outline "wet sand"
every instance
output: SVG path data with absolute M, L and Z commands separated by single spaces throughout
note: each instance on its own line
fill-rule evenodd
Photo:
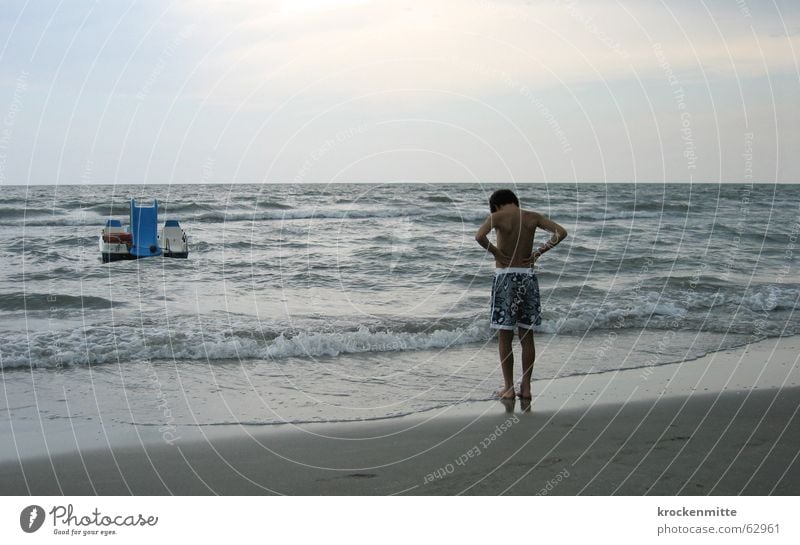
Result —
M 18 495 L 291 494 L 406 494 L 691 495 L 702 494 L 795 495 L 800 493 L 800 384 L 798 377 L 798 336 L 763 342 L 676 365 L 535 382 L 533 407 L 495 402 L 460 405 L 409 417 L 357 423 L 203 429 L 196 436 L 170 444 L 159 441 L 123 448 L 66 453 L 0 465 L 1 493 Z

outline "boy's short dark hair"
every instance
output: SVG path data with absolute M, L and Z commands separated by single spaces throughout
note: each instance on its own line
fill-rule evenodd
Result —
M 494 192 L 489 199 L 489 203 L 491 214 L 497 211 L 499 206 L 512 203 L 519 207 L 519 201 L 514 192 L 508 189 L 502 189 Z

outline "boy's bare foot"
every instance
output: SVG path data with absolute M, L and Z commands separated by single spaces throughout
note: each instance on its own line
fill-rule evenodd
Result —
M 521 388 L 519 394 L 519 398 L 523 400 L 531 400 L 532 398 L 531 389 L 529 384 L 526 389 L 525 387 Z
M 497 391 L 493 394 L 501 399 L 515 399 L 516 395 L 513 386 L 508 388 L 502 388 Z

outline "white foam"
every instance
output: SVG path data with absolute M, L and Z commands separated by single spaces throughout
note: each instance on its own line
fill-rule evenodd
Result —
M 6 335 L 8 342 L 0 348 L 0 367 L 7 369 L 22 367 L 55 367 L 76 365 L 121 363 L 156 360 L 222 361 L 283 359 L 293 357 L 327 357 L 350 353 L 401 351 L 444 348 L 489 339 L 488 323 L 475 323 L 469 326 L 452 330 L 438 329 L 427 332 L 414 332 L 371 331 L 363 326 L 356 331 L 336 333 L 310 333 L 302 332 L 292 336 L 281 334 L 270 340 L 259 339 L 251 336 L 231 336 L 222 332 L 196 331 L 192 333 L 171 334 L 153 329 L 144 337 L 141 330 L 129 327 L 96 327 L 86 330 L 33 332 L 29 335 Z
M 797 288 L 785 287 L 781 287 L 770 285 L 757 288 L 753 293 L 742 298 L 741 304 L 750 310 L 758 312 L 771 311 L 778 309 L 794 309 L 800 296 L 800 292 Z
M 81 330 L 59 330 L 3 333 L 4 342 L 0 347 L 0 367 L 6 369 L 31 366 L 49 368 L 65 365 L 109 364 L 153 360 L 180 361 L 226 361 L 329 357 L 345 354 L 440 349 L 476 342 L 485 342 L 491 338 L 487 313 L 482 309 L 470 319 L 448 326 L 436 322 L 407 324 L 395 323 L 369 328 L 363 326 L 336 332 L 320 332 L 311 325 L 305 331 L 288 332 L 279 324 L 270 324 L 265 338 L 252 333 L 265 325 L 256 323 L 224 324 L 198 329 L 195 322 L 182 325 L 173 321 L 170 327 L 155 325 L 146 327 L 97 325 Z M 636 299 L 599 301 L 594 297 L 561 302 L 554 298 L 542 299 L 545 317 L 536 332 L 580 335 L 590 331 L 645 328 L 656 329 L 675 326 L 693 328 L 702 320 L 703 328 L 709 331 L 736 331 L 748 327 L 753 313 L 795 308 L 799 291 L 791 286 L 762 286 L 742 298 L 739 294 L 691 291 L 662 292 L 644 291 Z M 744 313 L 735 312 L 740 304 Z

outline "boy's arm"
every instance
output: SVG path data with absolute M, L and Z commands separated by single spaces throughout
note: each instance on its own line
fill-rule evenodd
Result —
M 499 264 L 508 264 L 511 260 L 494 245 L 488 240 L 488 235 L 493 228 L 493 216 L 489 215 L 482 225 L 479 228 L 475 236 L 475 240 L 485 249 L 491 253 Z
M 568 233 L 562 226 L 542 215 L 538 214 L 536 216 L 537 226 L 549 232 L 553 233 L 552 237 L 545 243 L 539 246 L 533 253 L 530 261 L 535 262 L 540 256 L 554 247 L 567 237 Z

